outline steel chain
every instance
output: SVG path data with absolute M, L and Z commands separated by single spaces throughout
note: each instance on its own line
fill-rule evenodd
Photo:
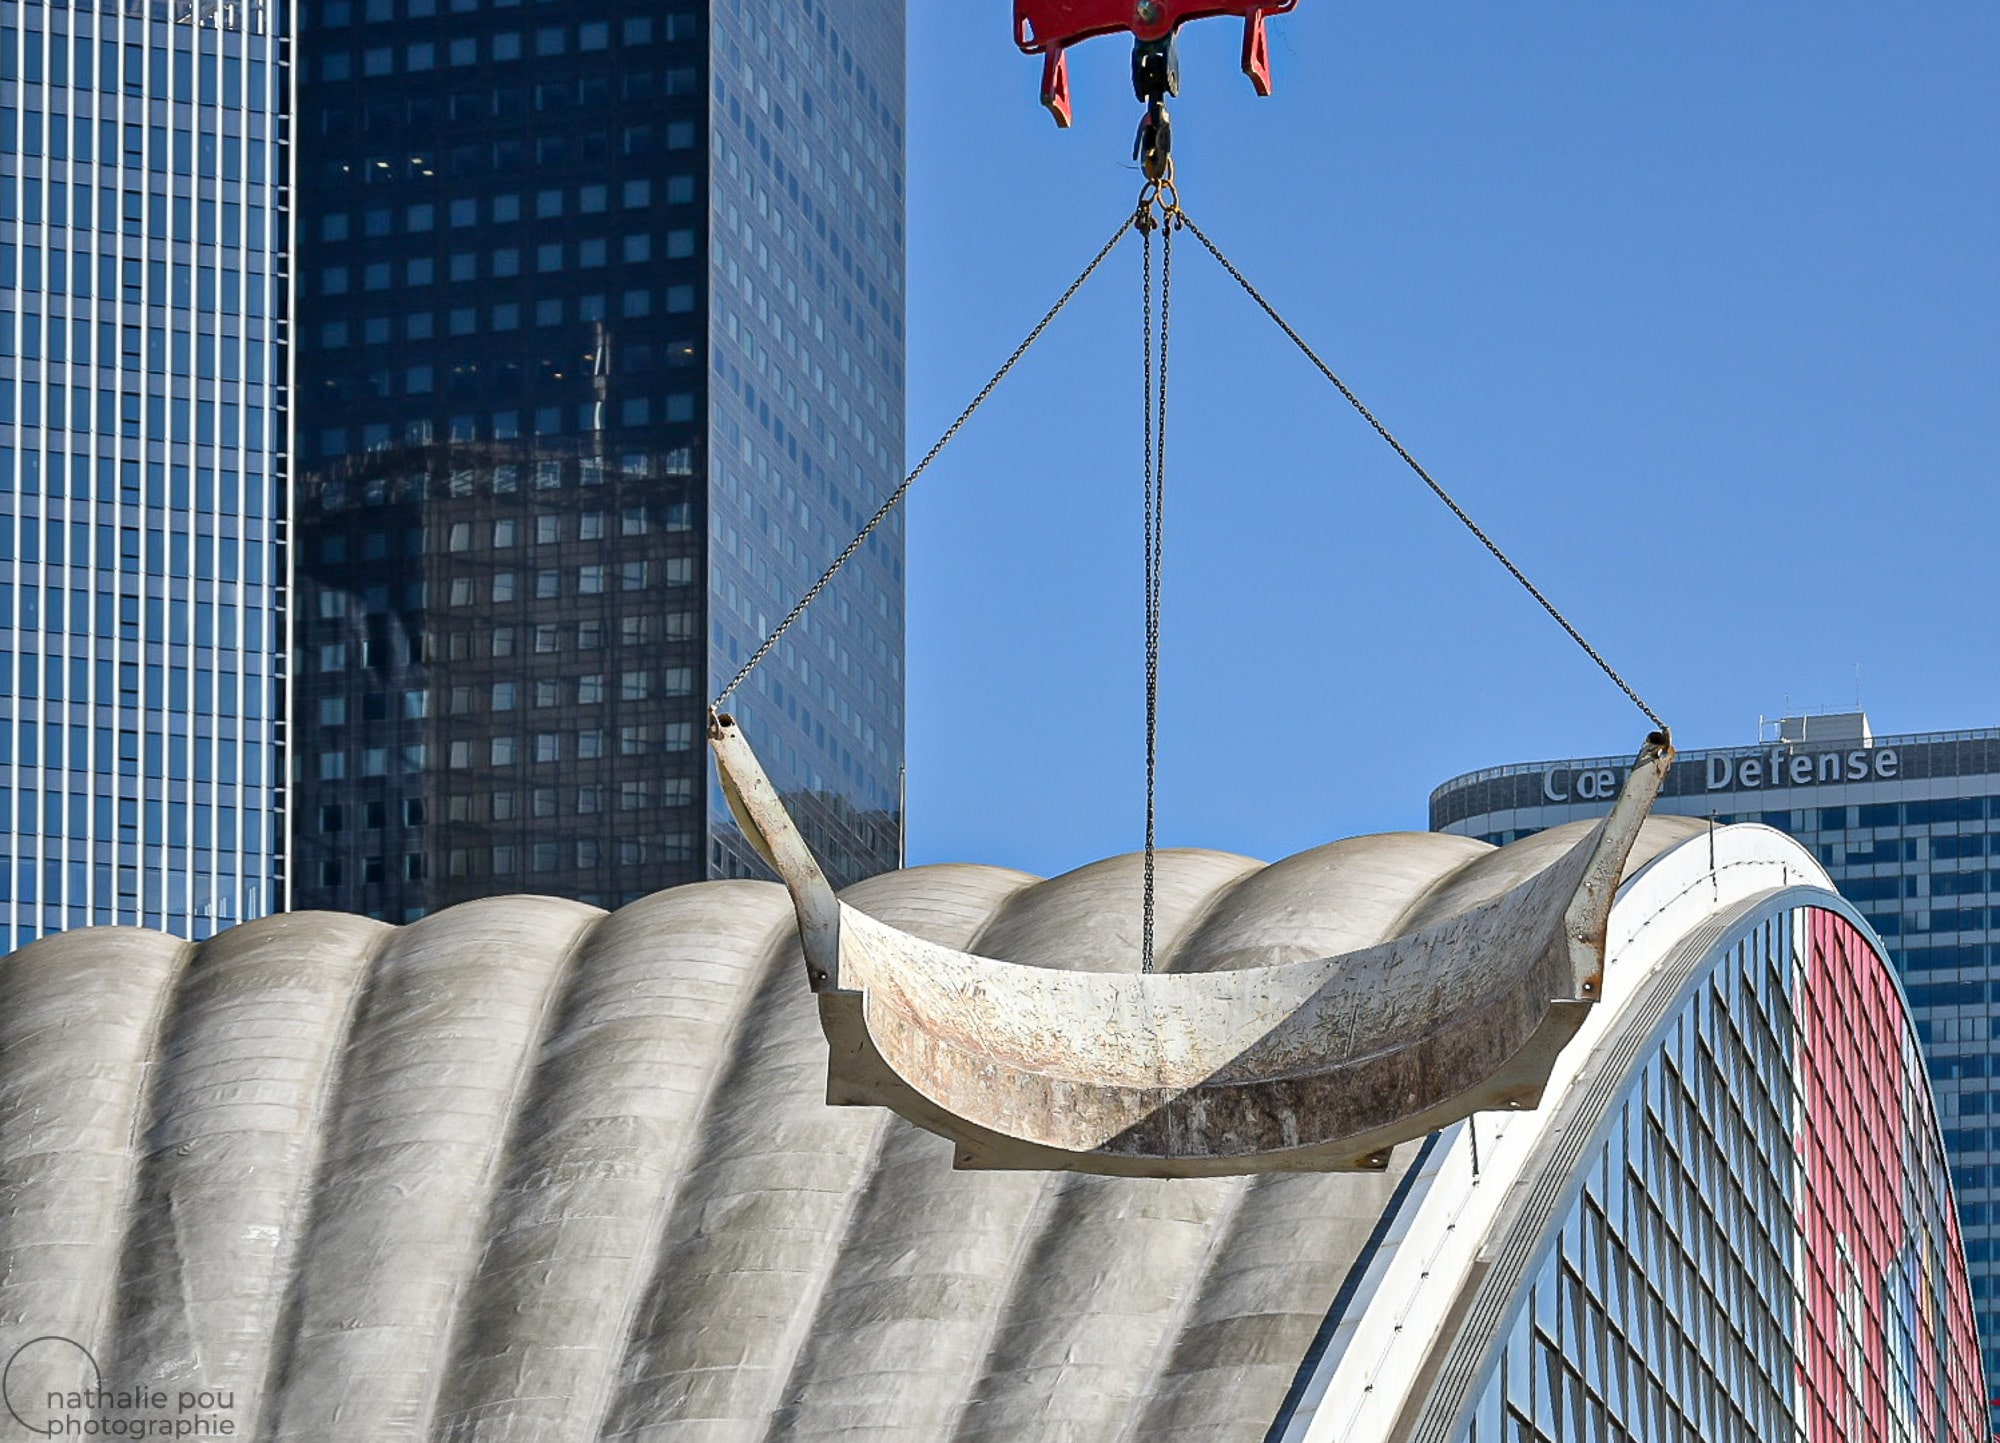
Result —
M 903 480 L 710 703 L 710 712 L 716 714 L 877 528 L 901 502 L 912 485 L 921 476 L 1087 282 L 1133 226 L 1134 218 L 1126 217 L 1115 232 Z
M 1142 955 L 1142 972 L 1151 973 L 1155 966 L 1157 862 L 1157 774 L 1160 652 L 1163 580 L 1173 236 L 1181 221 L 1176 197 L 1164 203 L 1161 218 L 1161 266 L 1157 379 L 1152 372 L 1152 293 L 1148 244 L 1145 309 L 1148 359 L 1145 376 L 1147 417 L 1145 670 L 1146 702 L 1145 741 L 1146 797 Z M 1164 182 L 1171 196 L 1171 178 Z
M 1181 221 L 1247 295 L 1258 305 L 1393 451 L 1624 694 L 1662 734 L 1669 732 L 1665 722 L 1513 561 L 1428 472 L 1191 218 L 1180 212 Z

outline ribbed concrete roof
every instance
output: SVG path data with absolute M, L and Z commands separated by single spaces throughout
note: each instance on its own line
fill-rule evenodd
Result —
M 609 915 L 566 901 L 512 897 L 466 905 L 402 929 L 326 913 L 266 919 L 195 946 L 135 930 L 88 930 L 44 940 L 0 962 L 0 1352 L 43 1332 L 87 1342 L 110 1377 L 235 1391 L 238 1434 L 276 1438 L 1084 1440 L 1260 1438 L 1410 1154 L 1385 1173 L 1179 1181 L 951 1171 L 950 1145 L 877 1110 L 824 1107 L 826 1056 L 784 892 L 773 883 L 723 882 L 673 889 Z M 1338 843 L 1271 866 L 1214 852 L 1163 853 L 1159 936 L 1168 966 L 1205 970 L 1363 946 L 1535 868 L 1542 838 L 1497 852 L 1464 838 L 1408 834 Z M 991 867 L 924 867 L 863 883 L 844 898 L 889 924 L 956 948 L 1074 970 L 1136 968 L 1138 860 L 1120 857 L 1047 882 Z M 1634 867 L 1699 825 L 1676 819 L 1648 823 Z

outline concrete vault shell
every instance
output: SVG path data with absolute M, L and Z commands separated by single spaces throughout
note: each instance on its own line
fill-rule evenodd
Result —
M 0 962 L 0 1354 L 43 1336 L 83 1345 L 105 1383 L 225 1394 L 236 1436 L 282 1439 L 1104 1440 L 1260 1438 L 1278 1411 L 1355 1259 L 1390 1204 L 1414 1147 L 1399 1147 L 1386 1172 L 1170 1180 L 952 1170 L 952 1145 L 878 1109 L 825 1106 L 826 1053 L 787 895 L 776 883 L 712 882 L 670 890 L 610 914 L 560 900 L 514 897 L 468 904 L 402 928 L 327 913 L 247 923 L 198 946 L 132 929 L 93 929 L 47 938 Z M 1497 851 L 1465 838 L 1424 834 L 1346 841 L 1267 867 L 1244 857 L 1188 851 L 1161 854 L 1161 954 L 1174 969 L 1228 968 L 1233 948 L 1324 954 L 1388 932 L 1420 898 L 1493 884 L 1575 837 L 1561 830 Z M 1070 971 L 1132 969 L 1139 861 L 1119 857 L 1050 881 L 973 865 L 916 868 L 851 887 L 841 900 L 881 922 L 934 942 Z M 92 1382 L 83 1353 L 43 1344 L 20 1354 L 7 1384 L 15 1401 Z M 1648 821 L 1629 862 L 1636 869 L 1698 824 Z

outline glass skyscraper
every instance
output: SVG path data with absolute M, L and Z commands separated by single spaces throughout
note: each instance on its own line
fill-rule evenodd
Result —
M 903 450 L 903 12 L 893 0 L 717 0 L 713 5 L 510 0 L 310 0 L 299 108 L 299 441 L 302 463 L 294 766 L 295 903 L 403 920 L 482 894 L 534 890 L 610 905 L 679 882 L 753 868 L 705 774 L 704 703 L 899 479 Z M 887 525 L 735 702 L 833 875 L 848 881 L 896 864 L 902 751 L 902 530 Z
M 287 457 L 288 10 L 274 0 L 124 0 L 120 3 L 0 6 L 0 842 L 0 903 L 12 942 L 87 923 L 131 923 L 198 937 L 281 904 L 282 576 Z

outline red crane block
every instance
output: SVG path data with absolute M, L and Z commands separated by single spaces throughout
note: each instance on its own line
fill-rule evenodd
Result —
M 1100 35 L 1129 33 L 1141 41 L 1161 41 L 1186 21 L 1223 16 L 1241 17 L 1246 22 L 1242 66 L 1260 96 L 1272 93 L 1265 18 L 1294 10 L 1299 0 L 1015 0 L 1015 39 L 1022 51 L 1045 57 L 1041 100 L 1062 127 L 1068 127 L 1072 116 L 1065 51 L 1069 46 Z

